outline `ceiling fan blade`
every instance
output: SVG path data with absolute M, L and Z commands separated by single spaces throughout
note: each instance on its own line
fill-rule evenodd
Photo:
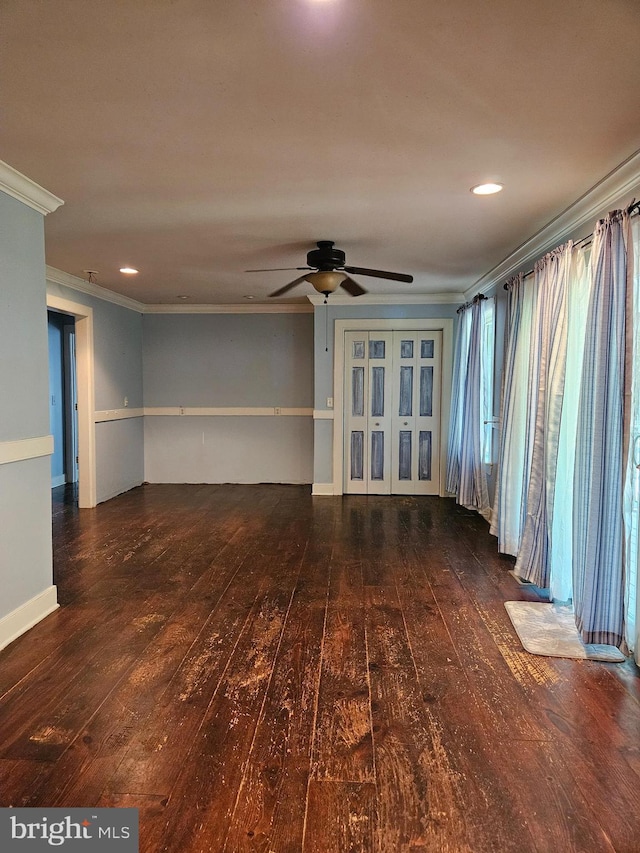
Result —
M 351 278 L 347 277 L 344 281 L 342 281 L 340 286 L 344 288 L 351 296 L 355 297 L 360 296 L 368 292 Z
M 305 280 L 305 276 L 302 276 L 285 285 L 279 289 L 274 292 L 269 294 L 269 298 L 276 297 L 280 296 L 287 292 L 291 289 Z
M 253 269 L 245 270 L 245 272 L 259 272 L 278 271 L 282 271 L 305 270 L 309 270 L 313 268 L 309 267 L 296 267 L 294 268 L 277 268 L 257 269 Z
M 404 282 L 409 283 L 413 282 L 413 276 L 408 274 L 397 273 L 379 270 L 369 269 L 351 266 L 344 266 L 343 268 L 346 272 L 354 274 L 363 275 Z

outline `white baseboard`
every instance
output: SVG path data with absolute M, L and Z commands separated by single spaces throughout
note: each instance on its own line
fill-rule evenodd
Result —
M 312 487 L 312 495 L 317 496 L 334 496 L 334 483 L 314 483 Z
M 53 585 L 0 619 L 0 649 L 4 648 L 59 607 L 57 599 L 57 587 Z

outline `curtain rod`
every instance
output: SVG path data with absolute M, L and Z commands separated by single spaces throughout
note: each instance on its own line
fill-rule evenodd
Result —
M 591 244 L 593 236 L 593 231 L 591 233 L 580 239 L 574 242 L 574 246 L 579 246 L 582 244 L 581 248 L 586 248 Z M 630 217 L 632 217 L 640 214 L 640 201 L 638 202 L 634 201 L 626 210 Z M 523 274 L 523 278 L 526 278 L 534 274 L 535 269 L 532 269 Z M 504 282 L 503 289 L 508 290 L 509 286 L 509 282 Z
M 456 312 L 458 314 L 463 311 L 466 310 L 474 304 L 480 301 L 488 299 L 482 293 L 478 293 L 473 299 L 459 307 Z

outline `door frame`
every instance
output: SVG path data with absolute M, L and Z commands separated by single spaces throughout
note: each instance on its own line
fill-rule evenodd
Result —
M 334 370 L 333 385 L 334 407 L 333 430 L 333 495 L 344 495 L 344 393 L 345 331 L 442 331 L 442 367 L 441 390 L 440 445 L 440 463 L 439 496 L 446 497 L 446 465 L 453 359 L 453 319 L 449 318 L 387 319 L 336 319 L 334 329 Z
M 75 316 L 76 352 L 76 361 L 78 449 L 78 508 L 91 508 L 97 505 L 95 435 L 94 338 L 93 331 L 93 308 L 47 293 L 47 308 Z
M 77 397 L 75 339 L 75 322 L 63 325 L 63 360 L 64 382 L 65 418 L 65 478 L 67 483 L 78 483 L 78 466 L 76 461 L 78 454 L 77 412 L 78 408 Z

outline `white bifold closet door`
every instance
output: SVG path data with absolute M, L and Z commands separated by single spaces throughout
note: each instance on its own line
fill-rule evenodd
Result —
M 438 331 L 345 332 L 344 425 L 345 493 L 367 494 L 439 494 L 441 370 L 442 333 Z

